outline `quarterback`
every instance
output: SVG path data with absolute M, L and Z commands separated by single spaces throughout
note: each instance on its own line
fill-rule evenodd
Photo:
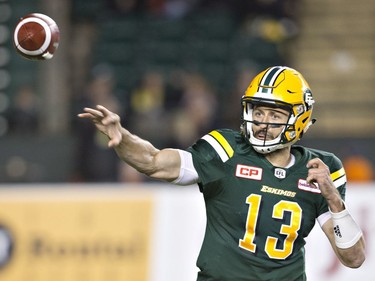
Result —
M 120 158 L 139 171 L 153 178 L 181 185 L 197 184 L 205 200 L 207 219 L 205 236 L 197 262 L 199 269 L 197 281 L 306 281 L 304 251 L 305 240 L 317 220 L 341 263 L 348 267 L 359 268 L 365 260 L 365 245 L 362 232 L 345 205 L 346 174 L 341 161 L 332 153 L 300 146 L 295 144 L 315 121 L 312 117 L 314 101 L 309 85 L 299 72 L 289 67 L 275 66 L 264 70 L 253 79 L 242 98 L 242 123 L 239 131 L 220 129 L 209 132 L 186 150 L 172 149 L 157 149 L 151 143 L 136 136 L 121 126 L 119 116 L 100 105 L 95 108 L 86 108 L 78 117 L 91 119 L 99 131 L 107 135 L 109 139 L 108 146 L 114 148 Z

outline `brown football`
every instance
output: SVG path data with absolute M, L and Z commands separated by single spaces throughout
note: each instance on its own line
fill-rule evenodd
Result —
M 40 13 L 32 13 L 21 18 L 17 24 L 14 30 L 13 42 L 17 52 L 25 58 L 33 60 L 42 60 L 51 59 L 54 55 L 59 45 L 60 37 L 60 32 L 58 26 L 54 20 L 48 16 Z

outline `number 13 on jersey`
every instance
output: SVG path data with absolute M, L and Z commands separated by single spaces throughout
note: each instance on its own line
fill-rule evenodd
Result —
M 272 218 L 282 220 L 285 212 L 290 212 L 290 224 L 281 224 L 280 230 L 280 234 L 287 235 L 283 242 L 283 246 L 280 250 L 277 247 L 278 238 L 270 236 L 267 237 L 265 245 L 265 251 L 270 258 L 275 259 L 285 259 L 292 254 L 294 242 L 298 235 L 298 231 L 301 227 L 302 215 L 302 210 L 298 203 L 289 201 L 282 200 L 273 206 Z M 254 242 L 256 234 L 256 230 L 259 213 L 262 197 L 261 195 L 252 194 L 246 198 L 246 203 L 249 205 L 246 226 L 246 232 L 243 238 L 239 240 L 239 246 L 244 249 L 249 251 L 255 254 L 257 246 Z

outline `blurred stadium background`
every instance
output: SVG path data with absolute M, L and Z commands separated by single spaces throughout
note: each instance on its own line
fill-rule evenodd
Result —
M 113 151 L 106 148 L 106 141 L 86 122 L 78 120 L 76 116 L 84 106 L 101 103 L 118 112 L 129 129 L 160 147 L 187 147 L 210 129 L 221 127 L 239 128 L 240 119 L 240 98 L 253 75 L 271 65 L 288 65 L 301 71 L 309 82 L 317 102 L 315 116 L 318 120 L 301 142 L 307 146 L 332 151 L 343 160 L 347 172 L 354 211 L 368 232 L 375 227 L 371 214 L 375 158 L 375 96 L 372 91 L 375 78 L 375 1 L 363 0 L 360 5 L 350 0 L 315 1 L 279 0 L 216 0 L 0 0 L 0 180 L 0 280 L 12 281 L 29 280 L 141 280 L 194 280 L 195 268 L 191 271 L 200 242 L 198 234 L 185 235 L 191 229 L 200 233 L 204 225 L 202 208 L 198 192 L 195 188 L 174 193 L 167 184 L 157 189 L 150 181 L 119 161 Z M 31 12 L 42 12 L 54 18 L 60 27 L 61 43 L 52 61 L 37 62 L 28 61 L 17 55 L 12 46 L 12 30 L 19 18 Z M 327 262 L 319 251 L 316 256 L 331 266 L 319 275 L 322 266 L 310 269 L 315 280 L 359 280 L 355 274 L 344 270 L 330 258 Z M 358 271 L 362 280 L 371 280 L 365 268 Z M 192 219 L 189 202 L 193 205 L 198 219 Z M 123 217 L 124 212 L 140 214 L 135 217 Z M 183 255 L 177 249 L 185 244 Z M 140 243 L 136 237 L 152 242 Z M 322 248 L 331 254 L 327 245 Z M 118 227 L 121 221 L 126 227 Z M 312 244 L 316 247 L 317 236 Z

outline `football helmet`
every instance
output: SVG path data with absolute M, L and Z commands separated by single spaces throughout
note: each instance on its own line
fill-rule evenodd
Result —
M 308 130 L 309 126 L 316 121 L 312 118 L 313 104 L 315 103 L 309 85 L 300 73 L 294 69 L 283 66 L 274 66 L 263 71 L 252 80 L 241 100 L 243 109 L 241 130 L 245 137 L 258 153 L 266 154 L 291 145 L 302 138 L 303 134 Z M 257 106 L 263 106 L 275 108 L 279 108 L 289 111 L 289 116 L 288 120 L 285 124 L 275 123 L 261 123 L 253 120 L 253 109 Z M 257 139 L 254 135 L 253 126 L 262 124 L 266 125 L 266 131 L 273 127 L 283 127 L 281 132 L 275 139 L 269 140 L 263 140 Z

